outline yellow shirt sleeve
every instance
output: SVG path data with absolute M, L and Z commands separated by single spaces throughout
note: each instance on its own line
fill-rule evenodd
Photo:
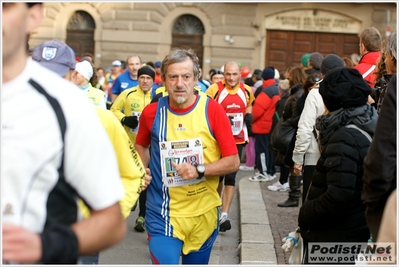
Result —
M 146 172 L 140 157 L 139 156 L 122 125 L 114 115 L 109 111 L 96 108 L 98 114 L 103 124 L 114 147 L 118 162 L 119 170 L 122 181 L 125 191 L 125 196 L 120 202 L 121 210 L 125 219 L 130 215 L 131 209 L 135 203 L 136 203 L 141 192 L 141 187 L 144 185 Z M 83 207 L 83 201 L 78 204 L 82 209 L 82 213 L 84 217 L 89 217 L 89 211 L 87 207 Z
M 166 90 L 165 86 L 160 86 L 162 87 L 157 88 L 155 92 L 155 96 L 156 95 L 162 92 L 166 92 Z
M 129 111 L 131 114 L 131 108 L 129 107 L 126 108 L 125 106 L 126 94 L 132 90 L 124 90 L 122 93 L 117 96 L 112 105 L 110 108 L 110 110 L 116 117 L 119 121 L 119 124 L 122 119 L 122 118 L 126 116 L 125 114 L 129 114 Z M 122 112 L 123 109 L 125 113 Z
M 244 85 L 244 86 L 249 93 L 249 95 L 247 95 L 247 104 L 248 106 L 252 106 L 253 103 L 255 99 L 253 92 L 250 86 L 249 86 L 245 84 Z
M 219 90 L 218 87 L 217 83 L 212 84 L 210 87 L 209 86 L 205 93 L 210 97 L 213 99 L 214 99 L 214 97 L 218 91 Z

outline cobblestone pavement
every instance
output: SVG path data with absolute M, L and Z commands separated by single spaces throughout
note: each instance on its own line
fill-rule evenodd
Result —
M 290 232 L 294 231 L 297 226 L 297 219 L 301 203 L 300 201 L 299 207 L 282 208 L 277 206 L 277 204 L 285 201 L 288 197 L 288 191 L 284 192 L 274 192 L 269 190 L 267 186 L 272 184 L 277 181 L 279 177 L 279 173 L 277 173 L 277 178 L 270 182 L 260 182 L 260 186 L 262 193 L 263 198 L 265 202 L 273 237 L 274 238 L 275 250 L 277 254 L 277 261 L 279 265 L 281 264 L 283 265 L 288 264 L 288 260 L 289 254 L 284 252 L 281 248 L 282 242 L 281 240 Z

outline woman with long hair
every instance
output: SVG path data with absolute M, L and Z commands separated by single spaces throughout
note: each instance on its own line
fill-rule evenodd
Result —
M 304 105 L 304 101 L 299 101 L 303 93 L 303 85 L 306 80 L 306 74 L 304 70 L 300 67 L 294 67 L 289 70 L 288 75 L 289 82 L 290 86 L 291 95 L 287 100 L 284 106 L 283 117 L 284 123 L 287 124 L 296 129 L 298 128 L 298 122 Z M 290 171 L 289 184 L 290 189 L 289 193 L 289 197 L 287 201 L 278 204 L 279 207 L 297 207 L 299 203 L 302 174 L 298 175 L 294 173 L 293 167 L 294 163 L 292 159 L 293 151 L 295 145 L 296 135 L 296 130 L 285 155 L 285 164 L 289 167 Z

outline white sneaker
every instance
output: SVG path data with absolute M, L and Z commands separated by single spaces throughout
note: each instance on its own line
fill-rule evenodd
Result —
M 255 182 L 268 181 L 268 177 L 262 174 L 258 173 L 255 176 L 247 178 L 249 179 L 249 181 Z
M 268 186 L 268 189 L 275 192 L 281 190 L 283 186 L 282 185 L 278 180 L 277 182 L 273 183 L 273 184 Z
M 287 191 L 289 188 L 288 182 L 282 185 L 279 181 L 278 181 L 273 184 L 268 186 L 268 189 L 275 192 L 278 191 Z
M 276 174 L 270 175 L 271 174 L 267 174 L 267 181 L 271 181 L 275 179 L 276 178 Z
M 283 184 L 282 186 L 283 188 L 279 191 L 287 191 L 291 188 L 289 188 L 289 183 L 287 182 Z
M 254 167 L 250 167 L 245 165 L 241 165 L 239 168 L 239 170 L 244 171 L 254 171 Z

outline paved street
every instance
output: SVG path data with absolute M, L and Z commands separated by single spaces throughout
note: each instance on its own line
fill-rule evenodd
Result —
M 137 218 L 138 211 L 137 209 L 127 218 L 128 232 L 124 240 L 115 246 L 100 253 L 99 264 L 151 264 L 147 243 L 147 237 L 146 233 L 138 233 L 133 229 L 136 218 Z M 239 206 L 237 198 L 237 185 L 236 187 L 236 191 L 229 214 L 229 218 L 232 225 L 232 229 L 223 233 L 219 233 L 219 235 L 215 242 L 212 252 L 209 264 L 214 265 L 238 265 L 240 261 L 238 247 L 240 239 L 239 210 Z M 238 185 L 239 179 L 248 174 L 244 172 L 238 172 L 236 184 Z
M 282 243 L 281 239 L 296 228 L 297 222 L 297 216 L 299 211 L 299 207 L 293 208 L 281 208 L 276 205 L 286 200 L 288 196 L 288 192 L 272 192 L 266 187 L 276 181 L 276 179 L 270 182 L 260 182 L 259 185 L 261 193 L 266 209 L 268 218 L 264 219 L 269 221 L 274 243 L 274 251 L 271 253 L 276 255 L 277 263 L 283 265 L 287 264 L 288 256 L 281 248 Z M 229 215 L 232 225 L 232 229 L 224 233 L 220 233 L 213 248 L 210 261 L 210 265 L 238 265 L 241 263 L 240 254 L 240 244 L 242 236 L 240 222 L 240 206 L 238 196 L 245 194 L 252 194 L 255 192 L 242 192 L 238 193 L 238 186 L 241 179 L 246 179 L 254 173 L 238 171 L 236 185 L 236 191 Z M 127 219 L 128 227 L 128 232 L 124 240 L 115 246 L 100 253 L 99 264 L 115 264 L 144 265 L 151 264 L 146 240 L 147 236 L 145 233 L 139 233 L 133 230 L 135 220 L 139 211 L 135 210 Z M 251 203 L 246 203 L 245 207 L 251 210 Z M 260 212 L 255 209 L 250 213 Z M 260 260 L 264 255 L 259 254 Z M 277 180 L 280 174 L 277 173 Z
M 274 241 L 278 264 L 287 264 L 289 255 L 285 253 L 281 248 L 282 242 L 281 240 L 290 232 L 295 231 L 297 224 L 297 218 L 299 211 L 300 207 L 282 208 L 277 206 L 277 204 L 285 201 L 288 197 L 288 192 L 273 192 L 268 189 L 267 186 L 273 184 L 279 176 L 278 172 L 277 178 L 271 182 L 261 182 L 260 185 L 262 193 L 263 198 L 265 202 Z

